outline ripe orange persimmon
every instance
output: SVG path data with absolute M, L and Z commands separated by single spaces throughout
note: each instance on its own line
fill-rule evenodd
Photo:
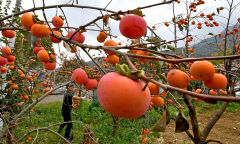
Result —
M 146 33 L 147 29 L 147 24 L 145 20 L 140 16 L 133 14 L 129 14 L 125 16 L 120 20 L 119 29 L 122 35 L 128 38 L 133 39 L 138 39 L 142 37 Z
M 98 83 L 96 79 L 88 79 L 86 83 L 84 85 L 85 88 L 89 90 L 91 90 L 97 88 L 97 85 Z
M 114 41 L 110 39 L 110 40 L 105 41 L 104 46 L 108 46 L 117 47 L 117 44 L 114 42 L 116 41 Z M 115 53 L 112 51 L 106 51 L 107 54 L 112 55 Z
M 107 62 L 108 62 L 114 65 L 118 63 L 119 63 L 119 57 L 116 55 L 108 55 Z
M 14 84 L 12 86 L 13 89 L 17 90 L 19 88 L 18 85 Z
M 2 73 L 6 73 L 7 69 L 6 67 L 1 67 L 0 72 Z
M 58 16 L 54 16 L 52 19 L 52 24 L 56 27 L 62 27 L 64 23 L 63 19 L 62 18 Z
M 162 107 L 164 104 L 164 99 L 161 97 L 152 97 L 151 100 L 155 106 L 160 107 Z
M 47 92 L 51 89 L 47 88 L 44 88 L 46 89 L 43 91 Z
M 33 52 L 36 54 L 41 50 L 45 50 L 45 48 L 44 47 L 40 47 L 36 46 L 33 48 Z
M 147 51 L 138 50 L 136 53 L 137 55 L 148 56 L 148 55 Z M 149 60 L 150 59 L 142 58 L 137 58 L 138 60 L 144 63 L 148 62 Z
M 103 31 L 101 31 L 97 37 L 97 41 L 101 43 L 104 42 L 107 37 L 107 33 Z
M 204 85 L 209 88 L 212 89 L 222 89 L 226 87 L 227 85 L 227 79 L 224 75 L 216 73 L 209 79 L 210 80 L 204 81 Z
M 26 101 L 27 100 L 29 99 L 28 95 L 24 95 L 23 97 Z
M 149 88 L 147 87 L 144 91 L 142 90 L 145 84 L 142 81 L 138 80 L 136 81 L 129 78 L 118 73 L 114 72 L 110 72 L 110 73 L 105 74 L 101 79 L 98 85 L 97 92 L 97 96 L 99 101 L 101 105 L 106 111 L 115 116 L 123 118 L 127 118 L 132 119 L 137 118 L 141 116 L 148 110 L 150 103 L 151 100 Z
M 44 63 L 44 68 L 47 70 L 54 70 L 56 67 L 56 62 L 48 62 L 50 61 Z
M 196 89 L 196 91 L 195 92 L 200 94 L 202 91 L 202 89 Z
M 85 84 L 87 82 L 88 78 L 87 74 L 86 73 L 83 69 L 79 68 L 78 68 L 74 70 L 72 74 L 72 79 L 79 84 Z
M 0 66 L 2 66 L 6 64 L 7 63 L 7 59 L 4 57 L 0 56 Z
M 159 95 L 159 87 L 155 84 L 151 82 L 149 82 L 148 85 L 148 87 L 152 95 Z
M 8 62 L 14 62 L 15 60 L 15 56 L 13 55 L 8 55 L 7 58 Z
M 188 75 L 184 72 L 176 69 L 174 69 L 170 71 L 169 72 L 167 75 L 167 80 L 170 85 L 176 87 L 181 88 L 185 88 L 189 85 L 190 81 L 190 79 Z
M 47 86 L 47 82 L 42 82 L 42 86 Z
M 6 55 L 10 55 L 11 53 L 11 49 L 7 46 L 4 47 L 3 46 L 1 52 Z
M 52 42 L 55 43 L 60 43 L 62 40 L 55 37 L 51 35 L 49 37 Z M 62 37 L 62 36 L 61 32 L 57 31 L 53 31 L 54 34 L 58 36 Z
M 209 94 L 212 95 L 216 96 L 217 94 L 218 93 L 213 90 L 211 90 L 210 89 Z
M 33 24 L 34 25 L 35 24 L 34 17 L 33 19 L 33 14 L 29 12 L 27 12 L 22 15 L 20 21 L 21 19 L 21 23 L 26 29 L 30 31 Z
M 44 37 L 48 37 L 50 33 L 50 30 L 48 26 L 44 24 L 36 24 L 32 25 L 31 29 L 32 35 L 33 35 L 38 38 Z
M 40 50 L 37 54 L 38 59 L 42 62 L 46 62 L 49 61 L 49 55 L 47 51 L 45 50 Z
M 82 33 L 78 32 L 72 37 L 72 41 L 73 40 L 79 43 L 83 43 L 85 41 L 85 37 Z M 75 30 L 71 30 L 73 31 L 70 31 L 67 35 L 68 39 L 69 38 L 75 33 Z
M 15 31 L 11 30 L 2 30 L 2 35 L 7 38 L 13 38 L 15 35 Z
M 203 81 L 205 81 L 209 79 L 214 75 L 215 71 L 214 65 L 208 61 L 204 60 L 206 61 L 196 61 L 191 65 L 190 70 L 190 74 L 194 76 L 197 79 Z

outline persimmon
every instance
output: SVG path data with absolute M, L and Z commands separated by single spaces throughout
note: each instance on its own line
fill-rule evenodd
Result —
M 56 56 L 54 54 L 50 54 L 50 58 L 54 60 L 55 62 L 56 60 Z
M 44 24 L 36 24 L 32 25 L 31 29 L 32 35 L 33 35 L 38 38 L 47 37 L 49 36 L 50 32 L 50 30 L 48 26 Z
M 54 70 L 56 67 L 56 62 L 48 62 L 50 61 L 44 63 L 44 68 L 47 70 Z
M 161 97 L 152 97 L 151 100 L 155 106 L 160 107 L 162 107 L 164 104 L 164 99 Z
M 28 95 L 24 95 L 23 97 L 26 101 L 27 100 L 29 99 Z
M 45 90 L 45 93 L 50 91 L 50 89 L 49 88 L 45 88 L 44 92 Z
M 82 33 L 78 32 L 72 37 L 72 41 L 73 40 L 79 43 L 83 43 L 85 41 L 85 37 Z M 70 31 L 67 35 L 68 39 L 69 38 L 75 33 L 75 30 L 71 30 L 73 31 Z
M 2 30 L 2 35 L 7 38 L 11 38 L 15 37 L 15 31 L 11 30 Z
M 222 89 L 226 87 L 227 85 L 227 79 L 224 75 L 216 73 L 209 79 L 210 80 L 204 81 L 204 85 L 209 88 L 212 89 Z
M 22 70 L 18 70 L 18 73 L 19 75 L 23 74 Z
M 203 81 L 205 81 L 209 79 L 214 75 L 215 71 L 214 65 L 208 61 L 204 60 L 206 61 L 196 61 L 191 65 L 190 70 L 190 74 L 194 76 L 197 79 Z
M 110 40 L 112 39 L 105 41 L 104 46 L 106 46 L 117 47 L 117 45 L 114 40 Z M 112 55 L 115 53 L 112 51 L 106 51 L 107 54 Z
M 20 20 L 22 25 L 28 30 L 30 31 L 32 26 L 32 25 L 36 24 L 35 23 L 33 16 L 35 15 L 31 14 L 33 13 L 27 12 L 22 15 Z
M 7 46 L 1 48 L 3 49 L 1 50 L 2 54 L 9 55 L 11 54 L 11 49 Z
M 195 92 L 199 94 L 202 92 L 202 89 L 196 89 L 196 91 Z
M 152 95 L 159 95 L 159 89 L 158 85 L 155 84 L 151 82 L 149 82 L 148 85 L 148 87 Z
M 147 142 L 147 138 L 145 137 L 143 137 L 141 141 L 141 143 L 146 143 Z
M 140 16 L 133 14 L 129 14 L 125 16 L 120 20 L 119 29 L 122 35 L 128 38 L 133 39 L 138 39 L 142 37 L 146 33 L 147 29 L 147 24 L 145 20 Z
M 97 37 L 97 41 L 101 43 L 104 42 L 107 37 L 107 33 L 103 31 L 101 31 Z
M 0 72 L 3 73 L 1 74 L 6 73 L 7 69 L 6 67 L 1 67 Z
M 49 37 L 52 42 L 55 43 L 60 43 L 62 40 L 55 37 L 51 35 Z M 62 37 L 62 36 L 61 32 L 57 31 L 53 31 L 54 34 L 58 36 Z
M 114 65 L 118 63 L 119 63 L 119 57 L 116 55 L 108 55 L 107 62 L 108 62 Z
M 148 55 L 147 51 L 138 50 L 136 53 L 137 55 L 148 56 Z M 149 60 L 150 59 L 142 58 L 137 58 L 138 60 L 144 63 L 148 62 Z
M 40 50 L 37 54 L 38 59 L 42 62 L 46 62 L 49 61 L 49 55 L 47 51 L 45 50 Z
M 19 88 L 18 85 L 14 84 L 12 86 L 13 89 L 17 90 Z
M 42 86 L 47 86 L 47 82 L 42 82 Z
M 54 16 L 52 19 L 52 24 L 56 27 L 62 27 L 64 23 L 63 19 L 62 18 L 58 16 Z
M 220 89 L 219 92 L 221 95 L 227 95 L 227 91 Z
M 7 58 L 8 62 L 14 62 L 16 58 L 15 57 L 14 55 L 8 55 Z
M 15 68 L 12 64 L 11 66 L 10 64 L 9 69 L 13 70 Z
M 83 69 L 79 68 L 78 68 L 74 70 L 72 74 L 72 79 L 79 84 L 85 84 L 87 82 L 88 78 L 87 74 L 86 73 Z
M 190 81 L 190 79 L 188 75 L 184 72 L 176 69 L 174 69 L 170 71 L 169 72 L 167 75 L 167 80 L 170 85 L 176 87 L 181 88 L 185 88 L 189 85 Z
M 218 93 L 213 90 L 211 90 L 210 89 L 209 94 L 212 95 L 216 96 L 217 94 Z
M 164 90 L 161 94 L 161 96 L 162 96 L 166 98 L 167 96 L 167 94 Z
M 20 76 L 21 78 L 25 78 L 25 74 L 21 74 Z
M 101 105 L 106 111 L 115 116 L 123 118 L 127 118 L 132 119 L 137 118 L 141 116 L 148 110 L 150 103 L 151 100 L 149 88 L 147 87 L 144 91 L 142 90 L 145 84 L 142 81 L 138 80 L 136 81 L 131 79 L 116 72 L 111 72 L 104 75 L 99 82 L 97 90 L 97 96 L 99 101 Z
M 84 85 L 85 88 L 89 90 L 91 90 L 97 88 L 97 85 L 98 83 L 96 79 L 88 79 L 86 83 Z
M 36 46 L 33 48 L 33 52 L 36 54 L 41 50 L 45 50 L 45 48 L 41 46 Z

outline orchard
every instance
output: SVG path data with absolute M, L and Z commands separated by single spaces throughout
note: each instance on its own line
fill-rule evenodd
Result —
M 67 2 L 53 2 L 42 0 L 19 0 L 13 1 L 5 0 L 0 2 L 0 81 L 1 85 L 0 110 L 0 116 L 2 124 L 0 132 L 0 143 L 71 143 L 71 142 L 54 129 L 61 124 L 59 103 L 48 103 L 43 101 L 51 97 L 57 97 L 63 93 L 53 96 L 70 83 L 74 83 L 73 110 L 73 117 L 74 128 L 72 132 L 76 136 L 72 143 L 96 144 L 97 143 L 167 143 L 167 141 L 159 141 L 173 122 L 175 129 L 171 133 L 178 133 L 187 137 L 189 142 L 197 144 L 205 144 L 213 142 L 223 144 L 225 139 L 208 137 L 231 103 L 240 106 L 240 45 L 239 30 L 240 26 L 239 7 L 240 2 L 236 0 L 226 0 L 222 3 L 203 0 L 164 0 L 160 2 L 153 1 L 145 2 L 129 1 L 121 3 L 117 0 L 89 2 L 84 2 L 77 0 L 71 0 Z M 204 125 L 199 120 L 199 110 L 205 106 L 209 108 L 217 107 L 211 114 Z M 82 103 L 81 96 L 87 96 L 90 100 Z M 123 10 L 117 7 L 122 4 L 127 6 Z M 227 141 L 235 144 L 239 141 Z M 184 142 L 176 140 L 176 144 Z M 135 136 L 130 136 L 132 132 Z

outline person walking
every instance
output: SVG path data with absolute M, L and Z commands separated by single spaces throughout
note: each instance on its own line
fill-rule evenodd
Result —
M 72 122 L 71 115 L 72 105 L 73 91 L 74 87 L 72 83 L 70 83 L 66 85 L 66 89 L 67 89 L 66 93 L 64 95 L 62 107 L 62 114 L 64 121 L 65 122 L 61 124 L 59 128 L 58 133 L 61 133 L 65 126 L 67 125 L 67 126 L 64 137 L 68 140 L 71 141 L 70 136 L 71 131 L 72 127 L 72 123 L 71 120 Z M 85 100 L 87 98 L 85 97 L 81 97 L 80 101 L 81 100 Z

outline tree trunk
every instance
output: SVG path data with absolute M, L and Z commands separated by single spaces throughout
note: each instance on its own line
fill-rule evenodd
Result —
M 206 139 L 208 136 L 211 130 L 216 123 L 220 118 L 224 112 L 227 107 L 228 103 L 229 102 L 224 102 L 220 109 L 218 110 L 207 124 L 202 133 L 203 138 Z

